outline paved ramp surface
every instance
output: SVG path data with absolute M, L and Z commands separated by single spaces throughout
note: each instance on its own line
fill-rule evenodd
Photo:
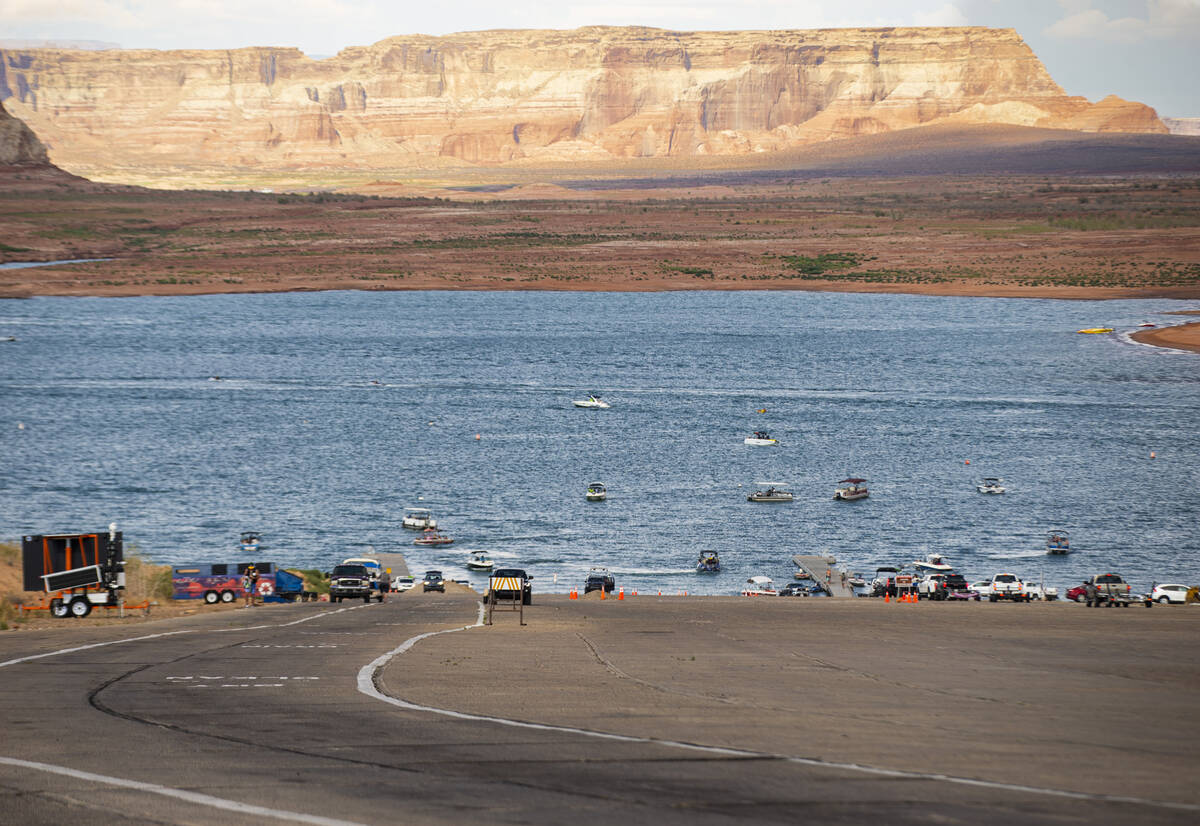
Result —
M 497 625 L 419 639 L 408 651 L 386 656 L 417 636 L 472 626 L 479 616 L 475 594 L 453 585 L 446 594 L 409 593 L 386 602 L 337 607 L 315 602 L 202 614 L 187 620 L 68 631 L 0 634 L 0 806 L 8 823 L 400 823 L 665 824 L 921 822 L 1010 823 L 1091 822 L 1194 823 L 1198 810 L 1029 792 L 1002 785 L 946 783 L 936 777 L 823 763 L 818 749 L 805 750 L 803 729 L 811 723 L 839 726 L 846 738 L 870 738 L 889 686 L 879 683 L 874 701 L 863 697 L 863 719 L 835 719 L 814 706 L 809 716 L 706 697 L 715 687 L 692 683 L 688 705 L 711 711 L 694 723 L 673 711 L 681 695 L 624 670 L 611 648 L 575 631 L 554 637 L 579 663 L 538 646 L 538 634 L 553 633 L 556 614 L 632 611 L 629 601 L 602 606 L 536 598 L 525 630 L 511 617 L 497 617 Z M 488 685 L 520 690 L 504 707 L 520 725 L 436 713 L 420 706 L 498 712 L 487 700 Z M 769 723 L 761 748 L 744 748 L 737 723 L 746 714 Z M 666 625 L 652 616 L 649 627 L 622 625 L 637 640 L 672 632 L 683 613 Z M 879 759 L 902 770 L 906 745 L 891 739 Z M 959 721 L 965 755 L 986 732 L 969 720 Z M 594 675 L 616 680 L 640 698 L 628 705 Z M 396 706 L 360 690 L 362 680 L 384 699 L 420 695 L 415 707 Z M 794 608 L 769 605 L 766 610 L 794 625 Z M 787 694 L 802 703 L 807 685 L 793 681 Z M 490 639 L 511 655 L 489 659 Z M 540 673 L 558 683 L 539 694 Z

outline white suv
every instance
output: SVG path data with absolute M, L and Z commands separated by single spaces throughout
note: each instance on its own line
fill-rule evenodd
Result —
M 1149 597 L 1150 600 L 1162 604 L 1173 603 L 1182 604 L 1186 602 L 1186 597 L 1189 587 L 1181 584 L 1160 584 L 1155 585 Z

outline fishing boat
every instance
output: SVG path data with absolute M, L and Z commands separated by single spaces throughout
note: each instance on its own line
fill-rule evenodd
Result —
M 607 494 L 606 488 L 604 484 L 599 482 L 593 482 L 588 485 L 585 495 L 586 501 L 605 501 Z
M 740 593 L 743 596 L 776 596 L 778 593 L 771 578 L 764 576 L 753 576 L 748 578 L 745 585 Z
M 450 536 L 439 533 L 435 528 L 428 528 L 419 536 L 413 540 L 413 545 L 426 546 L 439 546 L 452 544 L 454 541 Z
M 261 549 L 261 535 L 253 531 L 247 531 L 240 534 L 239 547 L 242 552 L 256 553 Z
M 697 572 L 703 573 L 718 572 L 722 569 L 718 553 L 712 550 L 700 551 L 699 558 L 696 567 Z
M 437 522 L 430 510 L 425 508 L 415 508 L 405 508 L 402 522 L 402 526 L 407 529 L 418 530 L 437 529 Z
M 1071 553 L 1069 535 L 1066 530 L 1052 530 L 1047 533 L 1046 548 L 1047 555 L 1065 555 Z
M 953 566 L 948 563 L 941 554 L 931 553 L 926 556 L 924 560 L 913 561 L 912 566 L 919 571 L 926 572 L 948 572 L 953 570 Z
M 578 408 L 597 409 L 607 409 L 611 406 L 596 395 L 590 395 L 585 399 L 573 401 L 574 406 Z
M 978 492 L 986 494 L 1002 494 L 1006 492 L 1006 488 L 1003 485 L 1003 480 L 997 477 L 983 477 L 977 484 L 977 488 Z
M 792 493 L 781 488 L 782 483 L 764 482 L 756 482 L 761 488 L 747 496 L 747 500 L 753 502 L 792 502 L 794 498 Z
M 766 431 L 755 431 L 752 435 L 744 439 L 744 444 L 749 445 L 761 446 L 776 445 L 779 443 L 777 439 L 770 437 Z
M 1077 333 L 1082 334 L 1101 334 L 1113 332 L 1113 328 L 1101 327 L 1095 327 L 1093 328 L 1086 328 L 1077 330 Z
M 471 553 L 465 564 L 467 568 L 471 570 L 490 571 L 494 566 L 494 561 L 488 557 L 486 553 L 482 551 L 476 551 Z
M 842 501 L 852 501 L 867 498 L 869 494 L 865 479 L 853 477 L 838 481 L 839 486 L 834 493 L 834 499 Z

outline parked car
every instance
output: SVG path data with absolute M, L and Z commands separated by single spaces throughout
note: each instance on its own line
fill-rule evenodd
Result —
M 1172 603 L 1177 604 L 1182 604 L 1186 602 L 1186 598 L 1189 587 L 1181 584 L 1156 584 L 1148 596 L 1150 601 L 1162 604 Z
M 826 596 L 827 592 L 825 587 L 819 583 L 811 581 L 799 581 L 786 584 L 778 590 L 777 595 L 782 596 Z
M 423 592 L 434 591 L 445 592 L 445 584 L 441 571 L 433 570 L 425 572 L 422 584 Z
M 415 577 L 406 575 L 398 575 L 392 578 L 392 591 L 405 591 L 410 590 L 415 587 Z
M 489 582 L 495 579 L 519 579 L 522 583 L 521 601 L 525 605 L 532 605 L 532 587 L 531 583 L 532 577 L 527 575 L 524 569 L 512 568 L 500 568 L 492 571 Z M 516 594 L 510 590 L 496 589 L 495 594 L 497 599 L 511 600 L 516 598 Z M 485 600 L 492 594 L 491 587 L 485 595 Z

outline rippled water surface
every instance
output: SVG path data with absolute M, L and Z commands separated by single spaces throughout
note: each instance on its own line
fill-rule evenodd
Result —
M 1200 582 L 1200 356 L 1155 350 L 1119 336 L 1076 335 L 1078 328 L 1181 320 L 1158 313 L 1190 305 L 1169 301 L 1074 302 L 775 292 L 627 294 L 413 292 L 333 293 L 166 298 L 0 300 L 0 356 L 0 536 L 101 529 L 114 519 L 143 552 L 160 562 L 235 560 L 238 531 L 260 529 L 270 558 L 287 565 L 324 567 L 372 547 L 405 552 L 415 573 L 431 567 L 482 582 L 461 565 L 472 549 L 530 569 L 541 591 L 568 589 L 593 565 L 607 565 L 625 587 L 731 594 L 753 573 L 790 579 L 792 553 L 827 552 L 862 572 L 941 551 L 971 578 L 1009 569 L 1063 587 L 1101 570 L 1117 570 L 1141 590 L 1153 581 Z M 399 525 L 403 506 L 432 507 L 457 542 L 446 549 L 420 549 Z M 746 502 L 757 481 L 783 482 L 797 497 L 790 506 Z M 870 479 L 871 498 L 852 504 L 832 501 L 836 481 L 850 474 Z M 1048 559 L 1042 550 L 1046 530 L 1069 529 L 1077 553 Z M 727 570 L 715 576 L 692 573 L 698 551 L 719 549 Z M 981 496 L 973 485 L 981 475 L 1004 477 L 1007 495 Z M 612 402 L 610 410 L 577 410 L 570 402 L 592 391 Z M 768 429 L 780 447 L 747 447 L 741 439 L 754 429 Z M 608 502 L 586 503 L 583 492 L 591 480 L 608 484 Z

